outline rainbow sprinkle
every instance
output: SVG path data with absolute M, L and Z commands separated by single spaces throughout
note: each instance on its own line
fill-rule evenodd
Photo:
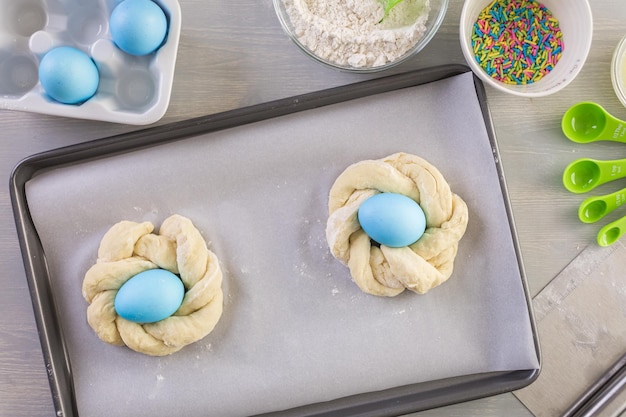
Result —
M 482 11 L 473 27 L 472 38 L 472 45 L 477 63 L 493 78 L 507 84 L 525 85 L 538 81 L 552 70 L 562 55 L 564 47 L 558 21 L 544 5 L 535 1 L 517 0 L 495 0 Z

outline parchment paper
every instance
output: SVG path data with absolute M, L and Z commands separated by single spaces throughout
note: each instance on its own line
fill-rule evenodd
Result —
M 35 176 L 27 185 L 28 204 L 47 257 L 58 312 L 68 347 L 80 416 L 239 416 L 279 410 L 423 381 L 493 371 L 538 368 L 528 312 L 492 150 L 470 72 L 446 80 L 315 109 L 150 148 L 60 168 Z M 330 255 L 325 239 L 328 190 L 339 173 L 354 161 L 384 157 L 399 150 L 420 155 L 438 167 L 456 192 L 468 202 L 470 218 L 467 232 L 460 245 L 453 275 L 448 282 L 422 296 L 407 292 L 390 299 L 363 294 L 351 280 L 347 269 Z M 153 358 L 101 342 L 86 322 L 86 303 L 80 294 L 84 272 L 95 262 L 98 244 L 105 231 L 119 220 L 152 221 L 157 225 L 173 212 L 191 218 L 220 259 L 225 273 L 225 312 L 213 334 L 169 357 Z

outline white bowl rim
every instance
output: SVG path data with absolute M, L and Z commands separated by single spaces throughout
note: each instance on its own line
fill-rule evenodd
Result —
M 306 55 L 329 68 L 343 72 L 368 74 L 383 71 L 394 67 L 403 63 L 418 53 L 429 44 L 440 28 L 446 16 L 450 0 L 438 0 L 441 5 L 440 10 L 432 24 L 431 30 L 425 32 L 423 37 L 419 39 L 415 45 L 402 56 L 395 60 L 386 64 L 374 67 L 353 67 L 336 64 L 319 57 L 308 48 L 301 43 L 293 33 L 287 29 L 292 26 L 291 22 L 286 21 L 279 8 L 283 5 L 283 0 L 272 0 L 274 9 L 283 30 L 288 36 L 299 48 Z
M 618 43 L 616 47 L 612 57 L 611 68 L 611 78 L 613 87 L 615 91 L 617 97 L 622 104 L 626 107 L 626 84 L 622 85 L 622 84 L 618 78 L 618 74 L 617 71 L 620 64 L 623 65 L 623 61 L 626 60 L 626 34 Z

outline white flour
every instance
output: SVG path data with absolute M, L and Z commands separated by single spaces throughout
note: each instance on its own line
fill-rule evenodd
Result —
M 392 9 L 387 17 L 381 23 L 384 13 L 383 5 L 377 0 L 282 0 L 293 25 L 295 34 L 299 41 L 316 55 L 324 60 L 340 65 L 359 68 L 380 66 L 394 61 L 402 56 L 421 39 L 426 29 L 425 25 L 430 9 L 429 0 L 405 0 Z

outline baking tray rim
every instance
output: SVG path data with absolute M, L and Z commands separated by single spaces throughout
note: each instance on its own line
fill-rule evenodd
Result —
M 358 82 L 259 104 L 93 140 L 32 155 L 19 162 L 12 171 L 10 178 L 10 196 L 21 252 L 53 401 L 57 414 L 67 417 L 78 416 L 70 359 L 53 297 L 45 253 L 31 217 L 25 191 L 26 183 L 40 172 L 51 168 L 92 159 L 107 157 L 247 124 L 377 94 L 430 83 L 472 71 L 468 66 L 459 64 L 446 64 Z M 418 383 L 376 392 L 370 392 L 271 413 L 283 417 L 318 417 L 335 415 L 348 416 L 394 416 L 486 397 L 520 389 L 532 383 L 539 375 L 542 364 L 541 352 L 531 299 L 505 178 L 485 90 L 481 81 L 472 73 L 475 88 L 493 154 L 525 296 L 538 364 L 538 368 L 469 375 Z

